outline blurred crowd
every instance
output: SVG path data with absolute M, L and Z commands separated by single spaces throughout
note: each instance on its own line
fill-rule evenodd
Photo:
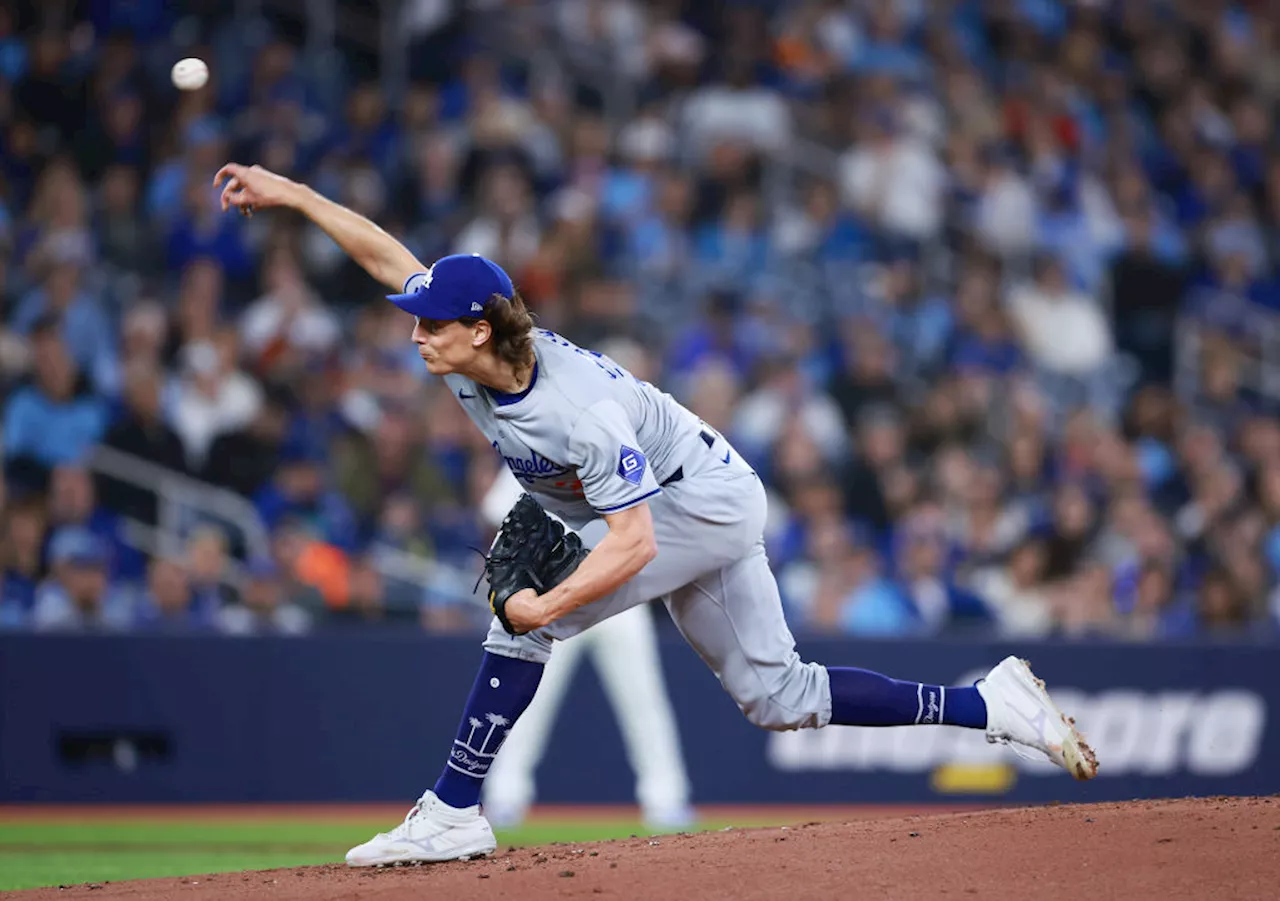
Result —
M 303 181 L 376 220 L 428 261 L 449 252 L 482 252 L 507 266 L 541 324 L 604 352 L 670 392 L 732 440 L 771 490 L 768 550 L 796 633 L 886 636 L 957 633 L 1146 639 L 1273 634 L 1280 623 L 1280 444 L 1274 377 L 1280 265 L 1280 8 L 1270 0 L 816 0 L 698 3 L 687 0 L 404 0 L 393 24 L 407 44 L 402 90 L 341 43 L 314 53 L 269 21 L 234 18 L 212 3 L 181 13 L 161 2 L 0 5 L 0 376 L 4 461 L 2 627 L 38 629 L 302 631 L 331 624 L 400 621 L 433 630 L 477 630 L 488 619 L 471 583 L 492 530 L 479 513 L 500 464 L 449 394 L 425 373 L 407 337 L 412 325 L 324 234 L 287 213 L 243 218 L 220 212 L 210 178 L 224 161 L 254 162 Z M 270 534 L 265 547 L 210 511 L 173 513 L 143 484 L 106 477 L 92 462 L 101 445 L 249 499 Z M 212 84 L 182 95 L 168 87 L 167 67 L 186 54 L 210 60 Z M 429 579 L 405 573 L 404 560 L 430 561 Z

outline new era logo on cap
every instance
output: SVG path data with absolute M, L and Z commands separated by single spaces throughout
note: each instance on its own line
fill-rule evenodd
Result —
M 471 312 L 483 312 L 483 306 L 479 303 L 473 301 L 471 305 Z

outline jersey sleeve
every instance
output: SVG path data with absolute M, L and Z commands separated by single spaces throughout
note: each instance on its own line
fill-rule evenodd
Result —
M 597 403 L 582 413 L 574 427 L 569 440 L 569 463 L 576 467 L 586 500 L 597 514 L 612 514 L 631 507 L 659 493 L 660 489 L 624 410 L 617 402 L 605 400 Z

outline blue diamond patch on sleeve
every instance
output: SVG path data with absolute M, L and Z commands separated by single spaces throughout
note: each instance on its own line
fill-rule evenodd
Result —
M 621 447 L 619 464 L 617 470 L 618 475 L 632 484 L 639 485 L 642 480 L 646 465 L 646 457 L 639 451 L 625 445 Z

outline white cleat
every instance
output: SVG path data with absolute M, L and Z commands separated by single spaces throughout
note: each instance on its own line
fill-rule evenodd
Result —
M 353 867 L 426 863 L 468 859 L 489 854 L 496 850 L 496 839 L 488 822 L 479 812 L 479 805 L 461 809 L 449 807 L 428 789 L 410 811 L 403 822 L 388 833 L 382 833 L 347 852 L 346 863 Z
M 987 706 L 988 720 L 986 735 L 988 742 L 1026 746 L 1039 751 L 1078 780 L 1088 780 L 1096 776 L 1099 765 L 1095 753 L 1075 727 L 1074 720 L 1063 715 L 1050 698 L 1043 681 L 1036 677 L 1025 660 L 1010 655 L 997 665 L 986 677 L 977 683 L 977 687 Z
M 500 830 L 517 828 L 523 824 L 528 814 L 528 806 L 520 804 L 507 804 L 501 801 L 485 801 L 482 806 L 485 817 L 491 826 Z
M 655 832 L 675 832 L 692 830 L 697 825 L 697 816 L 694 808 L 688 805 L 677 805 L 668 807 L 643 809 L 642 814 L 642 820 L 646 829 Z

